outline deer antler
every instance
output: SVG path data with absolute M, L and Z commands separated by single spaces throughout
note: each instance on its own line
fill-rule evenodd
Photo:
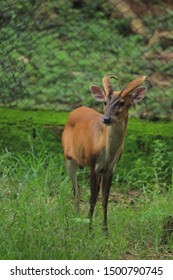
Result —
M 130 93 L 130 92 L 138 87 L 145 81 L 146 77 L 147 76 L 141 76 L 132 81 L 126 86 L 125 87 L 121 92 L 121 94 L 123 97 Z
M 105 76 L 102 81 L 103 83 L 104 89 L 107 96 L 109 96 L 113 93 L 113 89 L 110 81 L 110 78 L 115 78 L 113 79 L 119 80 L 113 75 L 109 75 L 111 76 Z

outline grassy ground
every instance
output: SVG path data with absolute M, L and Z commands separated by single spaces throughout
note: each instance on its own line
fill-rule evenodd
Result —
M 1 163 L 0 168 L 1 177 L 0 180 L 0 210 L 1 214 L 0 225 L 0 258 L 3 259 L 173 259 L 173 253 L 172 246 L 173 241 L 172 236 L 172 228 L 169 227 L 172 220 L 173 198 L 173 190 L 171 184 L 167 191 L 161 192 L 158 184 L 152 185 L 152 190 L 147 187 L 143 181 L 143 189 L 134 189 L 128 185 L 123 187 L 128 177 L 124 178 L 124 182 L 119 184 L 118 177 L 121 167 L 117 172 L 117 176 L 115 176 L 110 196 L 108 217 L 109 227 L 109 236 L 105 237 L 102 233 L 102 214 L 100 198 L 98 202 L 94 218 L 94 229 L 92 234 L 89 232 L 87 215 L 88 211 L 89 192 L 88 181 L 88 170 L 79 171 L 79 177 L 82 195 L 81 200 L 81 212 L 79 216 L 76 215 L 74 202 L 70 183 L 66 175 L 65 171 L 63 155 L 60 146 L 57 154 L 50 152 L 48 147 L 43 145 L 41 151 L 36 153 L 32 144 L 26 153 L 13 153 L 6 150 L 0 158 Z
M 63 124 L 67 117 L 67 113 L 62 120 L 61 113 L 37 112 L 23 112 L 15 110 L 0 109 L 0 127 L 1 131 L 0 148 L 0 210 L 1 214 L 0 225 L 0 259 L 173 259 L 173 246 L 173 223 L 172 219 L 173 197 L 172 161 L 173 157 L 172 146 L 172 123 L 154 123 L 130 119 L 125 144 L 124 153 L 115 173 L 110 196 L 108 212 L 109 236 L 107 237 L 102 234 L 102 213 L 100 197 L 98 201 L 94 217 L 92 235 L 89 231 L 88 219 L 89 199 L 89 173 L 87 169 L 78 171 L 79 181 L 81 189 L 81 211 L 78 217 L 76 213 L 71 184 L 66 174 L 61 144 L 56 138 L 60 139 L 60 130 L 57 134 L 57 124 Z

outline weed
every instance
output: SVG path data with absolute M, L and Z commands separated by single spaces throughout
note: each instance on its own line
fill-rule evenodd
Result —
M 172 175 L 171 156 L 169 149 L 169 148 L 166 144 L 166 143 L 160 140 L 155 140 L 153 143 L 153 148 L 152 165 L 155 171 L 157 178 L 157 182 L 158 186 L 166 188 L 167 187 L 171 185 Z
M 102 233 L 102 213 L 100 199 L 97 205 L 93 222 L 93 235 L 89 231 L 87 216 L 89 196 L 88 177 L 88 169 L 78 170 L 81 192 L 81 215 L 76 216 L 72 187 L 65 171 L 64 159 L 60 148 L 56 156 L 49 145 L 45 145 L 45 141 L 40 141 L 40 150 L 36 142 L 30 141 L 30 148 L 24 153 L 5 150 L 0 157 L 0 186 L 0 209 L 1 213 L 0 228 L 0 259 L 120 259 L 163 258 L 163 254 L 169 251 L 168 258 L 172 258 L 172 234 L 167 234 L 167 219 L 172 213 L 173 192 L 171 186 L 160 192 L 160 187 L 162 183 L 161 173 L 158 158 L 165 162 L 162 166 L 165 179 L 168 164 L 167 157 L 162 155 L 168 152 L 166 146 L 158 142 L 154 143 L 157 159 L 152 155 L 154 162 L 153 166 L 146 166 L 147 159 L 143 156 L 139 160 L 139 154 L 130 163 L 131 169 L 126 173 L 123 165 L 118 166 L 114 181 L 118 186 L 120 195 L 114 200 L 114 186 L 111 190 L 111 195 L 108 210 L 108 219 L 110 235 L 106 238 Z M 133 202 L 128 196 L 134 193 L 129 190 L 140 190 L 138 197 L 134 197 Z M 124 198 L 122 197 L 123 187 L 127 183 Z M 159 185 L 159 191 L 155 187 Z

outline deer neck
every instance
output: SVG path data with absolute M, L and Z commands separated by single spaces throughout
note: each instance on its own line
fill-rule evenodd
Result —
M 104 134 L 103 143 L 104 143 L 102 151 L 100 154 L 100 156 L 97 160 L 95 168 L 96 173 L 97 172 L 102 172 L 110 170 L 112 171 L 115 168 L 118 161 L 120 157 L 122 151 L 125 134 L 126 130 L 128 116 L 127 118 L 119 122 L 114 124 L 111 126 L 105 126 L 104 124 L 104 131 L 103 136 Z
M 127 122 L 127 118 L 114 124 L 111 126 L 107 126 L 106 129 L 106 150 L 106 157 L 111 159 L 111 158 L 115 156 L 118 151 L 119 151 L 123 144 L 126 130 Z

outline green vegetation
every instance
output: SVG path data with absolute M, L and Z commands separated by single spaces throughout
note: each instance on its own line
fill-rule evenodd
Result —
M 71 184 L 66 174 L 63 154 L 60 140 L 57 142 L 57 125 L 62 124 L 63 120 L 59 121 L 59 113 L 41 112 L 22 112 L 15 110 L 1 109 L 0 117 L 2 135 L 1 140 L 0 169 L 0 209 L 1 213 L 0 228 L 0 259 L 158 259 L 173 259 L 172 247 L 173 241 L 172 227 L 170 227 L 170 219 L 172 222 L 173 196 L 173 184 L 172 161 L 173 157 L 172 146 L 172 123 L 154 123 L 130 119 L 125 144 L 125 149 L 121 160 L 115 172 L 109 203 L 108 219 L 110 235 L 106 238 L 102 233 L 102 213 L 100 197 L 97 205 L 93 224 L 94 228 L 92 236 L 89 230 L 87 217 L 89 206 L 89 173 L 88 169 L 78 171 L 79 180 L 81 189 L 81 212 L 78 217 L 75 212 L 75 206 Z M 58 132 L 58 139 L 60 139 L 60 132 Z M 65 120 L 68 115 L 63 115 Z
M 173 241 L 172 229 L 168 227 L 168 220 L 172 219 L 173 195 L 173 183 L 170 179 L 172 170 L 168 170 L 170 163 L 163 152 L 170 153 L 162 140 L 154 141 L 154 152 L 150 156 L 151 163 L 147 166 L 144 158 L 138 154 L 135 159 L 128 154 L 124 157 L 115 174 L 110 196 L 108 218 L 110 235 L 106 238 L 102 233 L 102 215 L 100 198 L 97 205 L 94 220 L 94 235 L 89 232 L 87 216 L 89 196 L 88 177 L 88 170 L 78 171 L 81 189 L 81 212 L 79 216 L 76 215 L 74 201 L 70 183 L 66 175 L 62 151 L 60 146 L 53 152 L 49 143 L 40 139 L 40 150 L 36 153 L 34 141 L 30 141 L 30 149 L 22 153 L 14 153 L 7 150 L 0 157 L 0 209 L 1 213 L 0 226 L 0 259 L 7 259 L 173 259 L 172 249 Z M 131 160 L 136 167 L 131 169 Z M 160 160 L 164 160 L 163 164 L 159 164 Z
M 145 26 L 143 34 L 131 27 L 131 17 L 126 17 L 107 1 L 76 0 L 26 1 L 1 0 L 0 4 L 1 14 L 0 52 L 1 56 L 0 69 L 1 90 L 0 95 L 0 197 L 0 259 L 173 259 L 173 121 L 172 106 L 173 102 L 172 87 L 172 37 L 167 35 L 172 31 L 172 9 L 162 1 L 142 1 L 142 5 L 138 1 L 131 7 L 137 18 L 140 15 Z M 119 77 L 119 82 L 114 82 L 114 87 L 119 89 L 138 75 L 144 74 L 148 76 L 146 83 L 148 94 L 137 110 L 131 109 L 123 156 L 115 172 L 109 201 L 108 220 L 110 234 L 106 238 L 102 233 L 102 213 L 100 197 L 96 209 L 93 222 L 93 233 L 89 231 L 87 215 L 89 207 L 89 169 L 78 170 L 81 193 L 81 213 L 76 215 L 72 189 L 66 173 L 64 159 L 60 140 L 63 127 L 71 110 L 81 105 L 87 105 L 101 111 L 103 107 L 94 102 L 89 92 L 90 83 L 101 85 L 103 76 L 112 73 Z M 155 32 L 163 32 L 155 41 Z M 146 11 L 141 11 L 146 4 Z
M 0 139 L 1 153 L 7 148 L 14 152 L 18 151 L 23 152 L 29 148 L 31 141 L 34 141 L 36 149 L 36 145 L 40 150 L 40 138 L 45 140 L 52 146 L 52 150 L 56 151 L 57 148 L 56 139 L 60 140 L 63 127 L 67 120 L 69 113 L 65 112 L 43 111 L 23 111 L 15 109 L 0 108 L 0 127 L 2 135 Z M 126 141 L 126 146 L 127 152 L 133 151 L 135 149 L 136 153 L 140 149 L 147 151 L 147 150 L 151 151 L 151 144 L 154 139 L 161 139 L 167 143 L 167 145 L 171 147 L 172 141 L 173 122 L 154 122 L 141 120 L 130 118 L 129 120 Z
M 172 119 L 172 74 L 173 60 L 166 56 L 171 50 L 169 37 L 161 39 L 150 45 L 149 41 L 157 28 L 172 32 L 172 10 L 166 5 L 162 4 L 161 12 L 153 15 L 148 11 L 140 16 L 145 23 L 146 36 L 132 32 L 130 23 L 132 18 L 126 18 L 118 13 L 113 5 L 102 0 L 94 2 L 89 0 L 79 1 L 70 0 L 66 1 L 27 1 L 21 0 L 16 2 L 9 0 L 1 1 L 2 21 L 1 36 L 1 62 L 0 73 L 1 83 L 0 104 L 25 109 L 38 109 L 62 111 L 67 111 L 82 104 L 94 106 L 89 91 L 90 84 L 96 84 L 101 85 L 101 80 L 104 75 L 114 73 L 119 79 L 119 85 L 115 84 L 116 88 L 122 88 L 128 82 L 138 75 L 145 74 L 148 78 L 146 84 L 149 88 L 149 92 L 145 101 L 140 107 L 139 116 L 151 119 Z M 159 58 L 158 54 L 162 55 L 164 52 L 164 57 Z M 160 3 L 157 10 L 160 11 Z
M 12 124 L 16 125 L 16 124 L 45 125 L 54 125 L 58 126 L 59 125 L 63 125 L 66 123 L 67 119 L 69 113 L 65 112 L 44 111 L 29 111 L 13 109 L 9 109 L 4 107 L 5 108 L 0 108 L 0 123 L 3 124 L 7 124 L 11 125 Z

